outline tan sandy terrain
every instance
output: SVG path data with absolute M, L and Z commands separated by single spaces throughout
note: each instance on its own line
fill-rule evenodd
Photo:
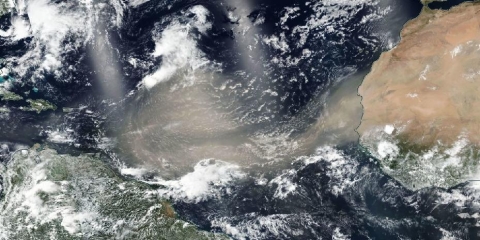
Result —
M 425 7 L 419 17 L 407 23 L 401 33 L 402 39 L 396 48 L 382 54 L 380 58 L 373 66 L 371 71 L 364 80 L 358 91 L 362 98 L 362 104 L 364 108 L 364 115 L 358 131 L 362 137 L 367 135 L 376 129 L 382 129 L 386 126 L 394 126 L 393 132 L 388 133 L 414 144 L 427 147 L 440 142 L 447 145 L 452 144 L 457 140 L 459 136 L 463 136 L 473 144 L 480 145 L 480 3 L 464 3 L 447 11 L 439 10 L 432 10 Z

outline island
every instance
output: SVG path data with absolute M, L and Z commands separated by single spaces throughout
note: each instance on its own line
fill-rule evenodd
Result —
M 358 94 L 362 97 L 363 115 L 361 123 L 357 130 L 360 136 L 360 142 L 378 161 L 384 171 L 411 189 L 417 189 L 425 187 L 451 187 L 466 181 L 480 179 L 479 163 L 480 157 L 480 2 L 466 2 L 447 10 L 433 10 L 428 7 L 429 1 L 422 0 L 424 6 L 419 16 L 406 24 L 401 32 L 401 40 L 396 47 L 382 54 L 372 67 L 371 71 L 365 78 L 358 90 Z
M 28 107 L 22 107 L 21 109 L 25 111 L 33 111 L 37 113 L 38 114 L 42 112 L 42 111 L 46 111 L 51 110 L 55 111 L 57 108 L 55 105 L 46 100 L 42 99 L 38 99 L 32 100 L 33 99 L 28 99 L 25 101 L 31 105 Z

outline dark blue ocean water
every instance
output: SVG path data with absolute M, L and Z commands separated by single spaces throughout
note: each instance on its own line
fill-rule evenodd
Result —
M 447 1 L 439 1 L 430 3 L 428 6 L 433 9 L 440 9 L 447 10 L 454 6 L 458 5 L 464 2 L 470 2 L 472 1 L 460 0 L 449 0 Z
M 24 97 L 34 99 L 41 98 L 50 101 L 58 107 L 58 111 L 38 114 L 32 112 L 12 111 L 11 116 L 18 121 L 18 125 L 5 122 L 0 130 L 5 140 L 11 139 L 30 144 L 41 140 L 40 133 L 51 126 L 55 126 L 64 122 L 70 122 L 79 129 L 82 147 L 93 148 L 92 134 L 88 132 L 92 125 L 86 115 L 83 121 L 81 113 L 71 117 L 61 111 L 63 107 L 88 106 L 90 110 L 111 119 L 109 127 L 121 127 L 124 108 L 136 108 L 126 101 L 113 107 L 108 103 L 117 101 L 136 86 L 144 76 L 153 71 L 156 65 L 161 63 L 160 59 L 145 68 L 133 68 L 127 58 L 133 56 L 140 60 L 152 61 L 150 55 L 155 45 L 151 35 L 152 30 L 168 24 L 165 19 L 174 17 L 190 6 L 199 4 L 203 5 L 212 13 L 210 17 L 214 24 L 210 34 L 199 39 L 199 48 L 205 52 L 210 60 L 222 63 L 222 73 L 232 80 L 227 87 L 255 79 L 255 92 L 240 95 L 241 89 L 236 92 L 228 92 L 223 96 L 224 105 L 230 105 L 230 101 L 241 102 L 243 107 L 235 110 L 240 117 L 247 113 L 253 114 L 255 118 L 272 117 L 272 121 L 263 124 L 280 124 L 293 118 L 308 105 L 314 97 L 328 90 L 339 78 L 357 71 L 368 70 L 371 64 L 387 46 L 386 38 L 394 42 L 398 41 L 398 34 L 404 22 L 418 15 L 420 5 L 413 0 L 408 2 L 392 1 L 387 3 L 391 8 L 384 18 L 371 25 L 361 24 L 362 19 L 376 10 L 371 7 L 365 7 L 351 16 L 336 26 L 341 35 L 337 32 L 323 33 L 324 29 L 311 30 L 305 44 L 299 48 L 294 48 L 288 53 L 293 57 L 299 57 L 304 49 L 309 49 L 312 53 L 308 60 L 301 61 L 293 67 L 280 67 L 268 64 L 264 67 L 256 69 L 241 63 L 242 54 L 238 46 L 239 41 L 253 41 L 254 36 L 241 39 L 233 33 L 238 24 L 230 22 L 226 16 L 227 9 L 236 7 L 228 2 L 216 1 L 177 1 L 172 3 L 149 1 L 124 13 L 122 27 L 106 26 L 96 31 L 96 38 L 106 35 L 112 50 L 105 66 L 116 65 L 122 92 L 115 96 L 108 95 L 102 89 L 103 82 L 99 69 L 95 69 L 97 55 L 92 44 L 64 53 L 63 64 L 75 66 L 75 71 L 67 71 L 59 80 L 53 75 L 46 73 L 43 80 L 35 83 L 27 81 L 14 85 L 13 91 Z M 251 1 L 250 19 L 260 16 L 265 18 L 264 23 L 258 26 L 257 34 L 272 35 L 282 32 L 291 33 L 295 27 L 303 25 L 314 12 L 311 8 L 302 2 L 280 1 Z M 4 57 L 20 57 L 28 51 L 31 37 L 12 43 L 0 39 L 0 51 Z M 276 50 L 257 44 L 261 53 L 250 61 L 253 66 L 262 66 L 280 53 Z M 283 25 L 277 24 L 287 7 L 298 7 L 300 15 Z M 9 16 L 5 15 L 0 19 L 2 30 L 9 27 Z M 25 101 L 13 102 L 3 103 L 14 108 L 27 105 Z M 288 44 L 293 45 L 300 40 L 300 35 L 284 39 Z M 267 90 L 274 90 L 279 94 L 274 97 L 258 93 Z M 268 111 L 251 111 L 258 108 L 268 102 Z M 312 112 L 310 120 L 314 122 L 321 109 Z M 27 74 L 24 78 L 34 77 Z M 65 44 L 73 40 L 66 39 Z M 52 123 L 53 119 L 58 119 L 56 123 Z
M 217 225 L 212 226 L 212 220 L 222 220 L 245 231 L 250 228 L 260 228 L 255 233 L 263 233 L 261 239 L 330 239 L 338 227 L 350 239 L 441 239 L 444 235 L 442 229 L 450 232 L 461 239 L 478 239 L 480 228 L 475 226 L 474 221 L 461 218 L 458 214 L 462 212 L 476 213 L 476 207 L 468 203 L 460 209 L 448 204 L 438 204 L 441 192 L 449 194 L 456 190 L 466 193 L 461 186 L 448 190 L 432 188 L 418 191 L 409 191 L 379 170 L 377 166 L 369 162 L 366 154 L 352 144 L 341 148 L 346 157 L 355 165 L 342 165 L 354 174 L 331 175 L 332 162 L 322 161 L 302 167 L 297 164 L 291 165 L 295 172 L 290 180 L 297 185 L 295 193 L 283 199 L 275 197 L 275 188 L 260 185 L 254 180 L 261 175 L 269 180 L 280 175 L 281 171 L 265 171 L 265 167 L 253 171 L 245 181 L 236 183 L 232 193 L 225 193 L 221 199 L 214 199 L 197 204 L 175 203 L 176 210 L 186 219 L 195 222 L 205 229 L 216 231 L 222 231 Z M 355 178 L 355 184 L 344 189 L 340 195 L 335 193 L 334 186 L 340 186 Z M 278 218 L 286 219 L 280 223 L 269 225 L 264 222 L 274 222 Z
M 375 6 L 366 5 L 347 19 L 331 18 L 333 29 L 311 29 L 304 45 L 300 48 L 292 48 L 288 55 L 300 57 L 307 48 L 313 55 L 293 66 L 284 67 L 268 64 L 271 59 L 282 54 L 280 50 L 258 45 L 260 54 L 252 57 L 249 64 L 243 63 L 242 42 L 253 43 L 256 36 L 238 35 L 238 24 L 227 17 L 228 11 L 239 7 L 227 1 L 151 1 L 124 12 L 123 25 L 119 28 L 105 24 L 97 34 L 106 37 L 114 50 L 108 53 L 106 66 L 116 65 L 121 77 L 118 81 L 124 91 L 120 96 L 108 95 L 102 89 L 102 75 L 95 70 L 97 53 L 91 45 L 80 47 L 74 51 L 65 53 L 64 64 L 75 66 L 75 71 L 67 72 L 64 77 L 75 81 L 60 81 L 53 75 L 45 75 L 44 81 L 14 85 L 13 91 L 25 97 L 46 99 L 57 105 L 58 110 L 39 114 L 14 109 L 27 104 L 23 101 L 1 103 L 13 109 L 9 119 L 0 119 L 0 142 L 31 144 L 46 141 L 45 130 L 67 127 L 73 129 L 78 146 L 49 144 L 64 152 L 99 151 L 96 138 L 113 137 L 128 121 L 123 117 L 125 112 L 138 108 L 138 103 L 122 96 L 135 88 L 144 76 L 152 72 L 161 61 L 150 57 L 156 45 L 150 33 L 156 28 L 163 29 L 182 11 L 194 5 L 204 5 L 211 13 L 212 29 L 208 35 L 199 37 L 198 46 L 210 60 L 222 64 L 222 73 L 232 80 L 229 84 L 233 86 L 256 78 L 254 91 L 247 94 L 231 91 L 222 96 L 226 110 L 232 101 L 243 103 L 235 110 L 239 116 L 251 111 L 254 119 L 273 115 L 271 122 L 253 123 L 254 127 L 280 128 L 282 124 L 298 117 L 313 99 L 333 87 L 339 79 L 357 72 L 368 70 L 381 53 L 399 41 L 399 33 L 404 23 L 418 15 L 422 7 L 418 0 L 400 0 L 380 1 L 380 5 L 389 7 L 387 13 L 372 24 L 362 24 L 362 20 L 377 10 Z M 347 163 L 341 167 L 346 171 L 337 174 L 328 160 L 305 165 L 299 163 L 285 164 L 295 159 L 288 159 L 276 165 L 251 167 L 246 178 L 235 183 L 218 198 L 193 203 L 172 200 L 179 217 L 197 225 L 202 229 L 221 232 L 225 230 L 219 222 L 227 223 L 249 233 L 247 229 L 256 228 L 254 232 L 264 239 L 329 239 L 339 231 L 353 239 L 440 239 L 444 229 L 462 239 L 478 239 L 478 229 L 474 220 L 459 217 L 458 213 L 476 213 L 475 203 L 467 202 L 461 210 L 455 206 L 438 204 L 440 194 L 449 194 L 455 191 L 469 192 L 461 186 L 450 189 L 424 189 L 413 193 L 389 177 L 384 175 L 357 143 L 353 142 L 338 147 Z M 265 21 L 255 30 L 258 35 L 278 35 L 283 32 L 287 34 L 286 42 L 292 46 L 301 41 L 301 36 L 292 34 L 296 26 L 303 26 L 317 12 L 302 1 L 289 1 L 257 0 L 237 3 L 249 5 L 249 18 L 253 20 L 263 17 Z M 283 198 L 276 197 L 276 187 L 258 184 L 260 178 L 271 180 L 285 173 L 286 169 L 291 171 L 289 178 L 296 187 L 295 192 Z M 30 38 L 13 43 L 0 39 L 0 54 L 3 58 L 23 55 L 29 48 Z M 286 7 L 297 7 L 299 15 L 283 25 L 279 23 Z M 130 56 L 153 63 L 143 68 L 135 68 L 127 62 Z M 264 96 L 257 98 L 255 93 L 274 88 L 279 97 Z M 304 119 L 308 126 L 322 111 L 321 106 Z M 446 3 L 431 3 L 433 8 L 448 8 L 460 0 Z M 10 16 L 0 17 L 0 29 L 7 29 Z M 64 113 L 61 108 L 85 106 L 87 107 Z M 356 182 L 339 192 L 335 189 L 349 181 Z M 257 110 L 264 102 L 268 104 L 270 112 Z M 268 222 L 280 219 L 276 228 L 269 227 Z M 300 124 L 297 131 L 302 132 L 306 127 Z M 291 81 L 292 77 L 307 80 Z M 8 158 L 8 154 L 1 154 L 1 158 Z

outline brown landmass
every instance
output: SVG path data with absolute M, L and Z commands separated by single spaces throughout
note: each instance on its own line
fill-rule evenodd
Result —
M 383 128 L 388 125 L 396 128 L 391 134 L 411 143 L 427 147 L 440 142 L 449 146 L 461 136 L 478 146 L 480 141 L 480 3 L 475 3 L 464 3 L 447 11 L 424 8 L 419 16 L 407 23 L 401 33 L 402 40 L 395 48 L 382 54 L 378 61 L 374 63 L 371 71 L 364 80 L 358 91 L 362 98 L 362 104 L 364 108 L 364 115 L 358 131 L 363 138 L 376 129 Z

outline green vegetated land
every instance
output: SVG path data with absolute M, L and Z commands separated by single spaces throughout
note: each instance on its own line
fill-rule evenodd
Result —
M 177 218 L 175 212 L 170 203 L 156 194 L 154 189 L 142 182 L 126 179 L 107 165 L 98 154 L 83 154 L 78 156 L 62 155 L 53 150 L 37 145 L 31 149 L 18 151 L 6 165 L 0 165 L 0 174 L 3 178 L 3 194 L 0 199 L 0 239 L 225 239 L 225 235 L 219 235 L 198 230 L 195 226 Z

